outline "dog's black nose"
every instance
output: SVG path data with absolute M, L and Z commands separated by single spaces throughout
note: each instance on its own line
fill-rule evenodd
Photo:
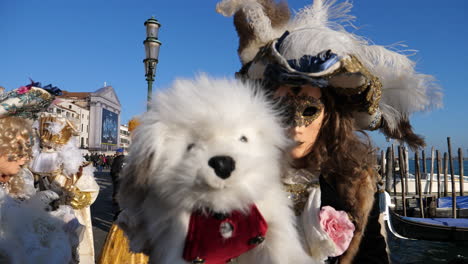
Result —
M 234 159 L 229 156 L 216 156 L 211 158 L 208 162 L 208 165 L 213 168 L 217 176 L 223 179 L 225 179 L 229 177 L 234 170 L 235 168 L 235 163 Z

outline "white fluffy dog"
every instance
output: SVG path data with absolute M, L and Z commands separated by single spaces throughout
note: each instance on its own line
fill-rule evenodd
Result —
M 262 93 L 254 87 L 234 80 L 215 80 L 202 75 L 195 80 L 177 80 L 173 87 L 157 94 L 148 112 L 143 115 L 141 125 L 134 131 L 133 140 L 121 178 L 121 186 L 119 192 L 119 202 L 123 210 L 117 221 L 129 238 L 132 251 L 144 252 L 150 256 L 150 263 L 165 264 L 192 263 L 224 263 L 232 257 L 237 259 L 238 263 L 267 264 L 282 263 L 312 263 L 303 249 L 295 227 L 295 217 L 290 207 L 290 202 L 282 188 L 280 173 L 282 155 L 290 143 L 278 121 L 277 113 Z M 263 220 L 269 226 L 265 234 L 245 240 L 239 232 L 245 232 L 245 228 L 265 227 Z M 254 248 L 245 252 L 231 251 L 231 239 L 241 238 L 241 245 L 235 243 L 233 247 Z M 194 232 L 202 238 L 189 245 L 187 241 L 197 236 Z M 240 224 L 234 221 L 234 215 L 243 219 Z M 195 223 L 197 218 L 203 222 Z

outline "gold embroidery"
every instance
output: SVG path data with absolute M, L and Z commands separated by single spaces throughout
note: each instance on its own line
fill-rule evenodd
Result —
M 287 62 L 275 49 L 276 40 L 270 42 L 259 50 L 254 60 L 255 63 L 259 63 L 265 65 L 273 63 L 276 63 L 295 73 L 304 75 L 312 78 L 328 80 L 328 82 L 335 77 L 340 75 L 357 74 L 361 76 L 363 84 L 356 87 L 336 87 L 330 86 L 340 95 L 350 97 L 345 101 L 352 106 L 356 107 L 358 111 L 364 111 L 371 115 L 377 111 L 379 102 L 382 95 L 382 84 L 378 77 L 373 75 L 359 60 L 356 56 L 352 55 L 346 56 L 339 61 L 341 65 L 338 69 L 321 74 L 316 73 L 300 72 L 290 68 Z
M 284 190 L 288 192 L 288 197 L 293 203 L 293 208 L 297 216 L 301 215 L 308 200 L 311 188 L 319 188 L 319 173 L 310 171 L 307 169 L 298 169 L 290 168 L 287 169 L 283 178 L 283 182 Z
M 297 216 L 301 215 L 308 200 L 309 196 L 310 188 L 314 186 L 318 186 L 318 184 L 310 183 L 308 184 L 284 184 L 284 186 L 285 190 L 289 193 L 288 198 L 292 200 L 296 216 Z
M 332 78 L 338 74 L 343 73 L 358 73 L 362 76 L 364 80 L 364 84 L 360 86 L 353 88 L 343 88 L 333 87 L 337 92 L 339 94 L 351 97 L 357 95 L 362 95 L 357 97 L 357 101 L 356 104 L 360 110 L 365 111 L 369 114 L 373 114 L 377 111 L 379 102 L 381 98 L 382 92 L 382 84 L 379 79 L 379 78 L 370 73 L 364 65 L 354 55 L 350 55 L 350 56 L 342 60 L 341 61 L 343 65 L 341 69 L 328 76 L 328 80 Z

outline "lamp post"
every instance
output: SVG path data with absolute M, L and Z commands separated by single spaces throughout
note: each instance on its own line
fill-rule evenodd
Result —
M 158 62 L 159 50 L 162 43 L 158 39 L 158 32 L 161 24 L 153 17 L 145 21 L 144 25 L 146 26 L 146 38 L 143 43 L 144 43 L 146 56 L 144 60 L 145 70 L 145 74 L 148 85 L 147 102 L 147 110 L 149 107 L 152 95 L 152 86 L 154 79 L 156 70 L 156 66 Z

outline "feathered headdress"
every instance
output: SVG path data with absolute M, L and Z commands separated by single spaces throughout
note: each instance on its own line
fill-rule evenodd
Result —
M 281 84 L 312 84 L 322 88 L 333 89 L 335 94 L 343 98 L 346 105 L 352 111 L 359 129 L 380 129 L 386 136 L 406 142 L 413 148 L 424 145 L 424 139 L 414 133 L 409 122 L 409 115 L 414 112 L 430 110 L 442 106 L 442 92 L 432 76 L 415 72 L 415 63 L 406 56 L 378 45 L 372 45 L 365 39 L 346 31 L 345 26 L 351 24 L 355 17 L 349 14 L 353 4 L 347 1 L 339 3 L 335 0 L 315 0 L 313 4 L 302 9 L 292 18 L 285 2 L 277 3 L 273 0 L 224 0 L 217 4 L 217 11 L 226 16 L 234 15 L 234 21 L 239 37 L 239 47 L 238 52 L 243 66 L 238 75 L 244 78 L 267 81 L 269 87 L 276 87 Z

